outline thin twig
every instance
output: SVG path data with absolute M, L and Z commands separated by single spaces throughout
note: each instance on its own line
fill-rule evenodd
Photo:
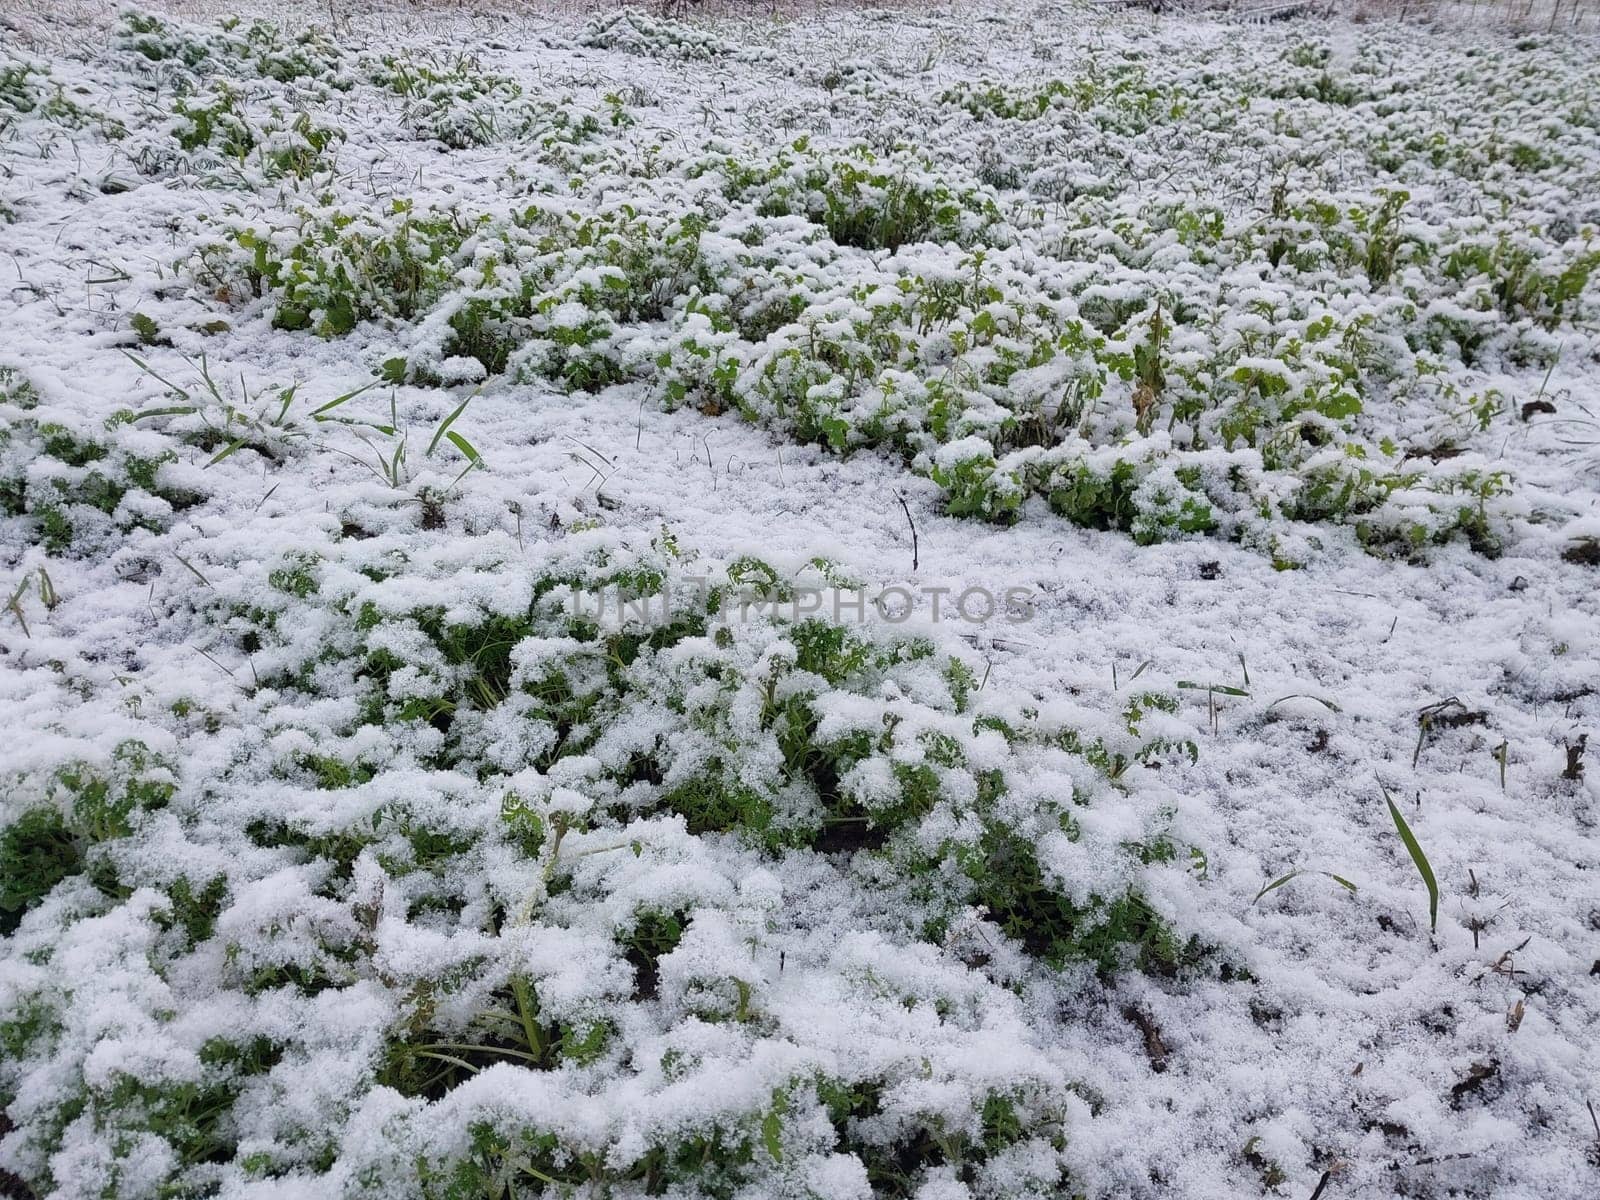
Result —
M 913 555 L 912 573 L 918 571 L 919 561 L 919 546 L 917 533 L 913 519 L 903 493 L 897 493 L 896 497 L 906 517 L 911 532 Z

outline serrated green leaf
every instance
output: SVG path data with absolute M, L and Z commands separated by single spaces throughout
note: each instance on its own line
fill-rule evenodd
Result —
M 764 1144 L 769 1154 L 775 1162 L 782 1163 L 783 1153 L 781 1141 L 782 1123 L 780 1114 L 774 1109 L 765 1115 L 762 1122 L 762 1135 Z

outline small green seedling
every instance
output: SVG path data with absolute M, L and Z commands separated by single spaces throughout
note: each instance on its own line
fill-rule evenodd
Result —
M 1247 690 L 1229 685 L 1200 683 L 1192 681 L 1178 681 L 1176 685 L 1181 690 L 1201 690 L 1207 693 L 1209 724 L 1214 735 L 1218 732 L 1219 718 L 1216 697 L 1220 695 L 1248 698 L 1251 694 Z
M 1379 783 L 1397 830 L 1428 890 L 1430 905 L 1430 932 L 1436 932 L 1439 895 L 1439 887 L 1426 855 L 1387 790 Z
M 1259 902 L 1265 895 L 1287 884 L 1297 877 L 1309 874 L 1323 875 L 1331 879 L 1352 894 L 1358 894 L 1357 884 L 1335 873 L 1317 869 L 1295 869 L 1263 886 L 1253 899 L 1252 904 Z

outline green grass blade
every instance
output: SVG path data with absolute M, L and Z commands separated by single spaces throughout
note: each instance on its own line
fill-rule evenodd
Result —
M 219 387 L 210 374 L 207 355 L 203 351 L 199 357 L 198 369 L 202 380 L 211 396 L 220 404 L 228 408 L 226 400 Z M 243 378 L 241 373 L 241 389 L 248 398 Z M 191 361 L 191 366 L 195 365 Z
M 1439 887 L 1426 855 L 1386 789 L 1382 789 L 1388 808 L 1399 833 L 1428 890 L 1430 903 L 1430 932 L 1436 932 L 1439 895 Z
M 474 394 L 470 395 L 444 419 L 436 429 L 427 449 L 427 455 L 431 456 L 441 440 L 445 437 L 451 425 L 464 411 L 473 398 Z
M 1270 892 L 1287 884 L 1302 873 L 1298 868 L 1267 884 L 1256 894 L 1251 903 L 1255 904 L 1264 896 Z
M 1323 697 L 1307 693 L 1295 693 L 1280 697 L 1267 705 L 1268 710 L 1291 699 L 1301 698 L 1310 700 L 1319 703 L 1332 712 L 1337 713 L 1343 711 L 1336 703 Z
M 452 431 L 445 436 L 474 466 L 483 467 L 483 462 L 482 456 L 472 444 L 466 438 L 459 434 Z
M 247 438 L 240 438 L 231 442 L 205 464 L 206 468 L 216 465 L 231 455 L 246 444 Z
M 310 415 L 314 420 L 324 420 L 323 414 L 331 411 L 383 382 L 382 380 L 377 380 L 339 396 L 338 396 L 314 410 Z
M 1283 886 L 1299 876 L 1307 873 L 1324 875 L 1332 880 L 1353 894 L 1358 894 L 1358 886 L 1348 879 L 1329 871 L 1297 868 L 1265 885 L 1252 900 L 1252 905 L 1256 903 L 1266 894 Z
M 1179 689 L 1209 691 L 1217 694 L 1241 697 L 1249 697 L 1250 693 L 1244 689 L 1228 685 L 1216 684 L 1207 684 L 1190 681 L 1179 681 L 1176 685 Z
M 122 350 L 123 354 L 142 370 L 170 389 L 174 393 L 187 401 L 193 401 L 189 392 L 166 378 L 152 368 L 149 363 L 128 351 Z
M 297 384 L 283 389 L 280 393 L 281 405 L 274 423 L 282 424 L 286 418 L 298 388 Z

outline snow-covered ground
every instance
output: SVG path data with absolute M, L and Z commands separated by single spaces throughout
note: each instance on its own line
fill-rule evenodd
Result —
M 19 1196 L 1306 1197 L 1588 1197 L 1600 1190 L 1600 598 L 1600 41 L 1316 20 L 1253 25 L 1044 3 L 672 22 L 642 15 L 350 14 L 343 3 L 232 24 L 88 9 L 14 17 L 0 65 L 0 687 L 11 732 L 0 748 L 0 1167 Z

